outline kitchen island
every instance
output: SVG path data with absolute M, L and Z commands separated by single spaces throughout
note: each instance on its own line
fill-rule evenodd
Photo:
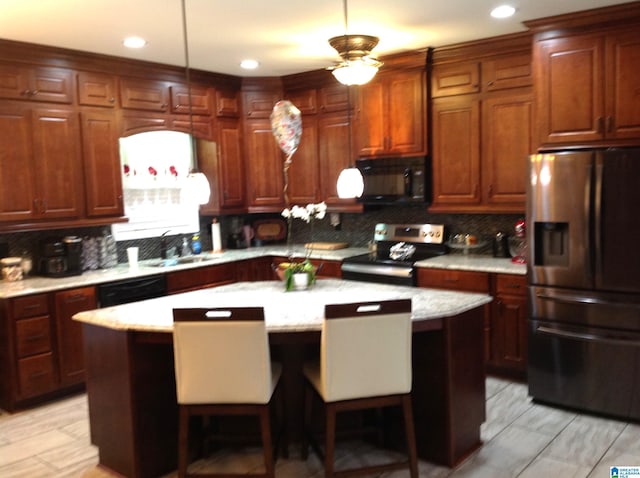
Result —
M 414 417 L 419 456 L 423 459 L 453 467 L 480 445 L 480 426 L 485 417 L 483 354 L 483 305 L 491 301 L 489 295 L 412 288 L 327 279 L 318 281 L 309 291 L 285 292 L 281 282 L 244 282 L 75 314 L 74 319 L 83 323 L 87 389 L 92 443 L 98 447 L 100 465 L 128 477 L 155 477 L 176 469 L 177 419 L 172 343 L 172 308 L 188 307 L 263 306 L 273 358 L 282 362 L 289 437 L 294 443 L 300 436 L 302 401 L 302 379 L 301 368 L 303 361 L 318 354 L 324 304 L 411 298 L 413 309 L 413 385 Z

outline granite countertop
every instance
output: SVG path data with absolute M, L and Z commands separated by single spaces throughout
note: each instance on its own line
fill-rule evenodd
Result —
M 199 262 L 185 263 L 159 267 L 160 259 L 142 260 L 137 269 L 130 269 L 126 263 L 120 264 L 115 268 L 85 272 L 81 275 L 62 278 L 52 278 L 33 276 L 23 280 L 14 282 L 0 281 L 0 300 L 27 295 L 95 285 L 121 280 L 166 273 L 170 272 L 251 259 L 266 256 L 292 256 L 299 259 L 307 256 L 303 245 L 295 245 L 292 251 L 285 245 L 275 245 L 234 250 L 226 250 L 220 253 L 203 253 Z M 473 255 L 469 256 L 450 254 L 415 263 L 417 267 L 465 270 L 525 275 L 527 266 L 511 263 L 510 259 L 495 258 L 488 256 Z M 315 249 L 311 251 L 311 258 L 319 260 L 341 261 L 347 257 L 367 253 L 367 248 L 350 247 L 338 250 L 321 250 Z
M 310 290 L 285 292 L 283 283 L 278 281 L 242 282 L 111 307 L 77 313 L 73 318 L 78 321 L 117 330 L 163 332 L 171 332 L 173 327 L 172 308 L 181 308 L 252 306 L 264 306 L 267 331 L 274 332 L 316 331 L 320 330 L 324 314 L 324 305 L 331 303 L 345 303 L 357 301 L 377 301 L 387 299 L 412 298 L 412 320 L 430 320 L 457 315 L 490 302 L 492 297 L 485 294 L 415 288 L 332 279 L 319 279 Z

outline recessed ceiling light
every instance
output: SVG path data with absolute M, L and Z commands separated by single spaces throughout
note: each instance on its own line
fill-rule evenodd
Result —
M 135 36 L 131 36 L 124 39 L 123 43 L 125 47 L 134 49 L 141 48 L 145 46 L 146 46 L 147 42 L 146 40 L 140 37 Z
M 502 5 L 495 8 L 491 11 L 491 16 L 495 18 L 507 18 L 513 16 L 516 10 L 513 6 L 507 5 Z
M 258 61 L 251 59 L 244 59 L 246 60 L 242 60 L 240 64 L 241 68 L 251 70 L 256 69 L 259 65 Z

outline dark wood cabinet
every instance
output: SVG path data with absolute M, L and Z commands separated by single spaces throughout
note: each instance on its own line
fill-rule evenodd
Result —
M 112 111 L 102 111 L 86 110 L 81 112 L 82 144 L 84 167 L 84 181 L 86 196 L 86 216 L 91 217 L 118 217 L 124 215 L 122 183 L 122 176 L 118 143 L 118 127 L 116 118 Z
M 80 134 L 77 113 L 67 109 L 34 108 L 17 105 L 13 107 L 0 107 L 0 123 L 3 133 L 0 146 L 3 152 L 1 162 L 0 183 L 2 190 L 0 197 L 0 221 L 14 221 L 32 219 L 79 218 L 83 211 L 82 163 L 80 153 Z
M 264 119 L 269 118 L 273 110 L 274 105 L 283 97 L 280 91 L 268 91 L 264 89 L 259 89 L 255 90 L 243 91 L 243 109 L 245 117 L 253 119 L 260 118 Z
M 538 138 L 540 147 L 591 143 L 616 144 L 616 140 L 637 140 L 640 136 L 640 76 L 640 36 L 637 26 L 632 29 L 621 29 L 608 33 L 586 33 L 538 40 L 534 42 L 535 85 L 537 98 Z
M 297 150 L 292 157 L 292 162 L 287 173 L 289 178 L 287 192 L 289 204 L 295 204 L 305 206 L 306 204 L 319 202 L 324 199 L 320 194 L 320 166 L 318 152 L 318 121 L 316 116 L 307 116 L 303 118 L 302 129 L 302 134 L 299 146 Z
M 284 206 L 283 188 L 284 184 L 284 155 L 274 139 L 269 119 L 251 119 L 245 121 L 245 141 L 246 155 L 245 162 L 247 169 L 247 195 L 249 212 L 279 212 Z
M 212 110 L 212 92 L 210 88 L 200 85 L 173 85 L 170 87 L 171 105 L 171 112 L 179 114 L 210 115 Z M 191 94 L 191 109 L 189 106 L 189 94 Z
M 194 269 L 171 272 L 166 275 L 167 283 L 167 292 L 171 294 L 183 292 L 221 285 L 236 282 L 236 263 L 232 262 L 224 264 L 210 266 L 206 266 Z
M 527 315 L 526 278 L 522 276 L 516 276 L 504 274 L 497 274 L 495 278 L 496 282 L 491 327 L 491 355 L 489 363 L 491 369 L 515 375 L 519 378 L 525 378 L 527 366 Z
M 359 156 L 365 157 L 386 156 L 418 156 L 427 154 L 426 120 L 426 72 L 423 68 L 415 71 L 391 71 L 387 73 L 381 73 L 371 82 L 359 88 L 358 97 L 356 148 Z
M 531 88 L 532 72 L 529 36 L 516 35 L 506 46 L 517 50 L 503 53 L 504 44 L 477 42 L 461 47 L 456 55 L 465 58 L 473 54 L 480 55 L 481 60 L 475 61 L 446 58 L 448 51 L 443 52 L 447 61 L 433 66 L 432 85 L 435 96 L 432 100 L 432 150 L 433 186 L 431 212 L 477 212 L 522 213 L 525 208 L 526 180 L 526 158 L 535 151 L 534 136 L 534 106 Z
M 240 104 L 237 91 L 227 88 L 217 89 L 215 91 L 215 97 L 216 115 L 219 117 L 238 117 L 240 114 Z
M 275 273 L 272 267 L 273 261 L 271 257 L 260 257 L 258 258 L 236 262 L 236 281 L 258 281 L 275 280 L 276 278 Z
M 73 72 L 65 68 L 25 66 L 7 63 L 0 63 L 0 97 L 10 99 L 71 104 L 73 100 Z
M 170 112 L 170 91 L 168 82 L 147 79 L 129 78 L 120 78 L 120 97 L 121 107 L 125 109 L 132 109 L 163 112 Z
M 72 320 L 72 316 L 79 312 L 98 308 L 94 287 L 77 288 L 55 293 L 54 297 L 57 346 L 57 353 L 60 387 L 84 383 L 85 375 L 82 329 L 82 323 Z
M 78 103 L 83 106 L 95 106 L 113 108 L 116 106 L 116 85 L 117 81 L 115 76 L 104 74 L 89 72 L 77 72 Z

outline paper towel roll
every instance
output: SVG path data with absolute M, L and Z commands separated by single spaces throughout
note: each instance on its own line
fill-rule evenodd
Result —
M 211 226 L 212 238 L 212 243 L 213 247 L 212 248 L 213 252 L 220 252 L 222 249 L 221 236 L 220 223 L 214 221 Z

